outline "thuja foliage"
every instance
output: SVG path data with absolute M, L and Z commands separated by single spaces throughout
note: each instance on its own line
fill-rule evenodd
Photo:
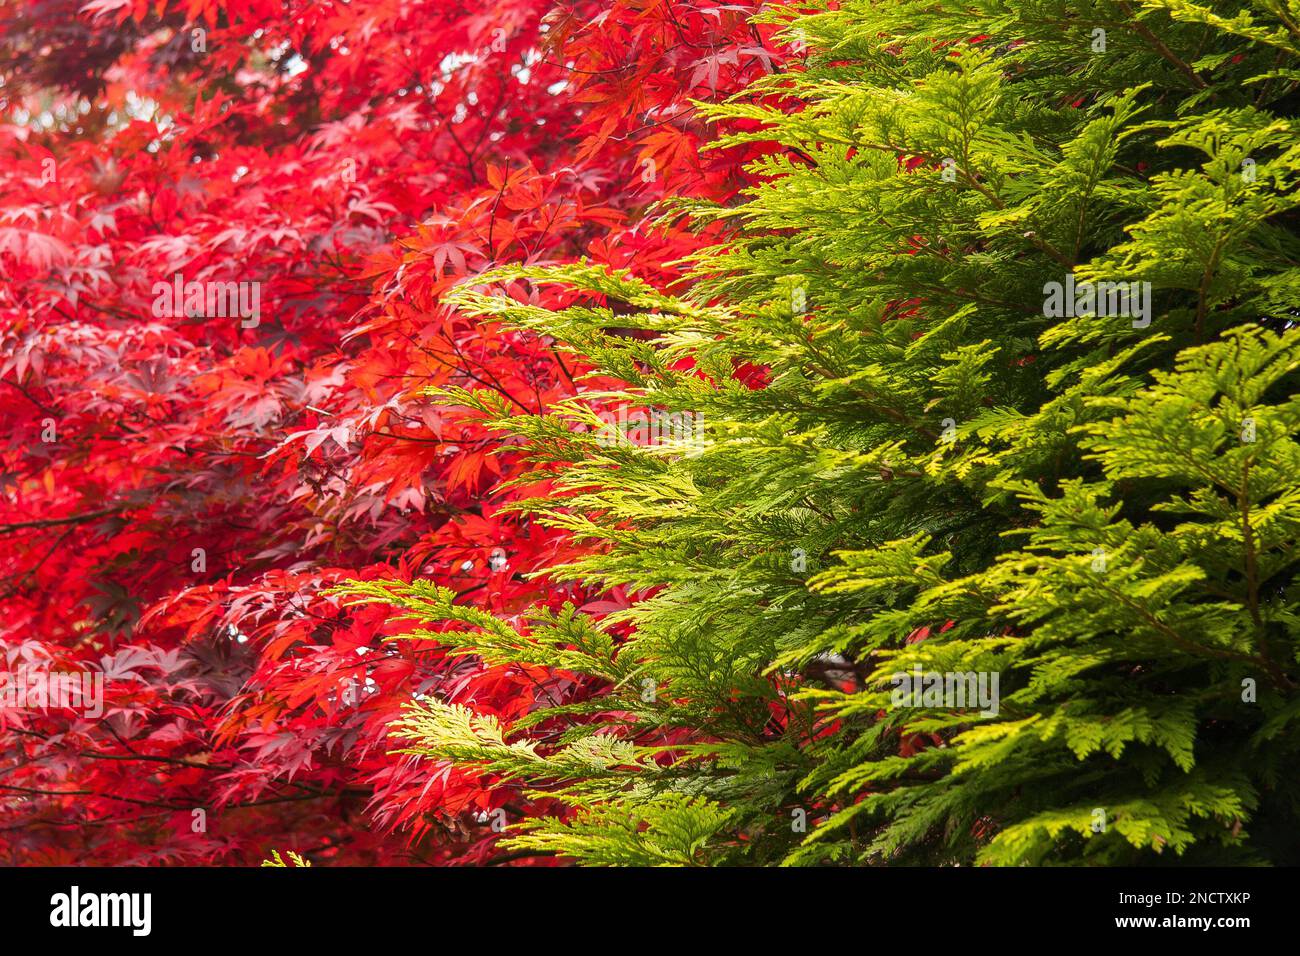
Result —
M 587 392 L 540 417 L 521 417 L 486 391 L 443 391 L 444 400 L 477 410 L 511 443 L 527 446 L 548 492 L 517 506 L 537 520 L 604 547 L 551 575 L 641 593 L 631 607 L 595 619 L 568 606 L 506 623 L 429 584 L 354 584 L 355 600 L 392 602 L 462 654 L 582 676 L 599 692 L 511 723 L 431 699 L 414 704 L 395 731 L 411 751 L 555 797 L 555 814 L 510 827 L 511 846 L 595 864 L 1079 864 L 1299 862 L 1300 628 L 1294 579 L 1300 530 L 1300 378 L 1297 87 L 1300 76 L 1300 6 L 1293 0 L 1197 3 L 1184 0 L 847 0 L 788 21 L 785 36 L 808 45 L 807 71 L 773 74 L 731 101 L 702 106 L 726 143 L 771 142 L 754 188 L 729 208 L 682 204 L 669 214 L 733 226 L 728 242 L 695 257 L 690 280 L 671 290 L 585 265 L 502 269 L 456 294 L 462 310 L 551 337 L 626 388 Z M 944 698 L 898 699 L 895 675 L 918 670 L 998 677 L 996 714 Z M 621 405 L 703 416 L 702 444 L 610 435 L 597 413 Z M 566 290 L 568 307 L 547 309 L 498 291 L 521 282 Z M 1087 301 L 1081 289 L 1124 282 L 1119 299 Z

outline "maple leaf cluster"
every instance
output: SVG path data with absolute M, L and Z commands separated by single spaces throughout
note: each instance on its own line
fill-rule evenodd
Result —
M 434 405 L 428 387 L 489 388 L 520 414 L 535 414 L 580 390 L 585 369 L 541 337 L 470 320 L 441 303 L 446 289 L 502 262 L 547 263 L 587 257 L 671 283 L 679 258 L 718 236 L 646 221 L 651 204 L 669 194 L 726 201 L 747 184 L 741 168 L 756 147 L 700 151 L 710 137 L 691 100 L 718 99 L 780 68 L 789 51 L 749 22 L 757 3 L 386 0 L 355 4 L 333 0 L 32 0 L 0 9 L 0 400 L 0 671 L 102 674 L 103 714 L 69 706 L 0 707 L 0 859 L 9 864 L 255 863 L 277 846 L 348 864 L 502 862 L 494 820 L 534 812 L 522 793 L 399 754 L 387 728 L 407 701 L 426 694 L 505 718 L 601 691 L 569 676 L 449 654 L 434 634 L 393 642 L 405 625 L 377 606 L 350 607 L 322 591 L 343 579 L 429 579 L 509 621 L 530 605 L 572 602 L 599 616 L 636 598 L 620 591 L 596 595 L 529 575 L 576 553 L 569 536 L 502 510 L 519 495 L 545 493 L 545 480 L 497 491 L 530 467 L 475 420 Z M 193 283 L 255 297 L 256 313 L 158 304 Z

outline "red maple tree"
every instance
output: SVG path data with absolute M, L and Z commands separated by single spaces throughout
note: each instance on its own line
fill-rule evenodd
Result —
M 440 304 L 445 289 L 502 262 L 546 263 L 586 256 L 671 282 L 674 261 L 710 237 L 644 221 L 649 204 L 667 194 L 727 199 L 744 185 L 745 152 L 699 150 L 710 135 L 690 101 L 727 95 L 780 66 L 786 52 L 748 21 L 756 2 L 499 0 L 489 5 L 442 0 L 238 0 L 31 0 L 0 9 L 0 413 L 7 437 L 0 447 L 0 671 L 102 674 L 104 710 L 0 705 L 0 859 L 7 863 L 254 863 L 278 847 L 342 863 L 479 863 L 511 860 L 495 848 L 494 811 L 532 812 L 521 794 L 390 753 L 387 726 L 414 694 L 434 694 L 503 716 L 596 692 L 561 675 L 446 656 L 436 641 L 383 642 L 401 628 L 380 607 L 347 607 L 320 591 L 343 578 L 426 577 L 507 618 L 533 603 L 575 602 L 598 614 L 636 596 L 587 594 L 524 576 L 563 559 L 574 545 L 563 535 L 502 513 L 496 486 L 522 464 L 484 430 L 421 397 L 431 385 L 493 388 L 524 414 L 576 393 L 581 372 L 545 339 L 473 322 Z

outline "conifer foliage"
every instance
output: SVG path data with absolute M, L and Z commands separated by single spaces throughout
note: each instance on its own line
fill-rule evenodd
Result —
M 1295 778 L 1300 766 L 1300 628 L 1294 582 L 1300 524 L 1300 379 L 1297 86 L 1300 81 L 1300 9 L 1293 0 L 846 0 L 758 17 L 808 54 L 806 69 L 762 76 L 742 95 L 701 107 L 717 125 L 714 147 L 776 143 L 748 167 L 756 182 L 736 202 L 670 201 L 662 221 L 733 232 L 692 259 L 680 282 L 598 264 L 508 266 L 459 285 L 451 299 L 478 321 L 550 336 L 601 376 L 542 415 L 525 415 L 485 389 L 443 387 L 433 397 L 476 416 L 533 464 L 510 508 L 587 546 L 550 577 L 634 594 L 634 603 L 585 614 L 551 605 L 512 619 L 466 605 L 434 582 L 353 582 L 349 600 L 392 604 L 457 654 L 569 676 L 585 691 L 508 719 L 435 696 L 412 704 L 394 730 L 410 752 L 553 800 L 551 811 L 510 827 L 508 846 L 592 864 L 1300 863 Z M 646 423 L 674 416 L 704 423 L 684 442 Z M 959 701 L 937 674 L 971 680 Z

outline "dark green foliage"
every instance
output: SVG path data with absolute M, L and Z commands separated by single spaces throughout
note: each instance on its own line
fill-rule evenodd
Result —
M 719 138 L 780 143 L 757 167 L 767 178 L 734 208 L 678 207 L 699 222 L 728 218 L 740 235 L 697 259 L 691 284 L 670 294 L 590 266 L 503 270 L 457 296 L 463 310 L 546 333 L 628 383 L 626 392 L 585 398 L 704 415 L 703 448 L 602 443 L 584 402 L 521 419 L 483 394 L 443 394 L 533 445 L 539 464 L 564 461 L 557 493 L 523 507 L 603 548 L 553 576 L 659 591 L 598 626 L 578 615 L 541 615 L 522 634 L 430 587 L 357 583 L 358 598 L 390 601 L 428 620 L 460 620 L 462 648 L 497 662 L 532 662 L 607 679 L 609 695 L 568 710 L 564 742 L 531 736 L 548 711 L 509 729 L 437 701 L 417 706 L 399 729 L 414 751 L 489 770 L 562 798 L 574 813 L 521 825 L 513 843 L 593 863 L 1299 863 L 1296 542 L 1300 534 L 1300 379 L 1297 98 L 1300 8 L 1294 1 L 1117 3 L 846 0 L 838 10 L 793 19 L 787 30 L 811 46 L 807 73 L 769 76 L 762 91 L 787 96 L 792 112 L 756 106 L 751 96 L 703 107 L 716 121 L 761 120 L 762 130 Z M 999 677 L 995 717 L 967 705 L 896 706 L 891 676 L 914 668 Z M 1150 283 L 1149 315 L 1045 315 L 1048 283 Z M 494 296 L 489 283 L 511 277 L 587 290 L 587 304 L 554 312 Z M 732 380 L 740 363 L 770 367 L 770 385 L 755 391 Z M 650 341 L 608 334 L 609 326 L 654 330 Z M 686 729 L 694 743 L 661 748 L 666 736 Z M 625 621 L 636 631 L 620 644 L 607 631 Z

